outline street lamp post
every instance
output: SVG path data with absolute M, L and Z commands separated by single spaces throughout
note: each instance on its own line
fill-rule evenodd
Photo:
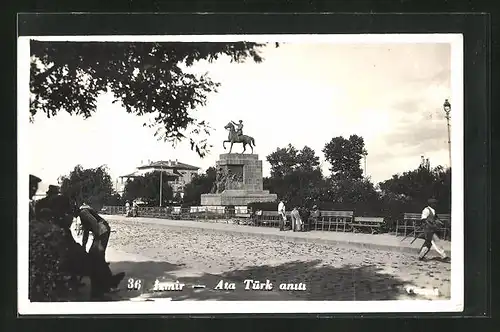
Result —
M 447 121 L 448 140 L 449 160 L 449 166 L 451 169 L 451 145 L 450 126 L 450 118 L 451 104 L 450 104 L 448 99 L 445 99 L 445 103 L 444 101 L 443 108 L 445 113 L 445 117 Z
M 367 149 L 363 149 L 362 153 L 364 160 L 364 175 L 366 178 L 366 158 L 368 154 L 366 150 Z
M 160 193 L 159 197 L 160 197 L 159 207 L 162 207 L 162 186 L 163 180 L 162 182 L 163 167 L 161 167 L 160 174 Z

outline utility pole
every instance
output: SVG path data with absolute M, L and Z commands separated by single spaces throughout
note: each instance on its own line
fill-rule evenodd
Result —
M 451 105 L 448 100 L 449 99 L 445 99 L 445 101 L 443 105 L 443 108 L 445 113 L 445 117 L 447 121 L 448 140 L 449 160 L 449 166 L 451 169 L 451 145 L 450 126 L 450 117 Z
M 161 165 L 160 178 L 160 192 L 159 196 L 160 198 L 159 207 L 163 206 L 162 205 L 162 185 L 163 181 L 162 180 L 163 168 Z

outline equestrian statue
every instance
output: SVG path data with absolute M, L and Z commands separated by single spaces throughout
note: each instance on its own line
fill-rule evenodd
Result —
M 229 130 L 228 140 L 223 141 L 223 147 L 225 150 L 225 143 L 231 143 L 230 150 L 229 148 L 229 153 L 231 153 L 232 149 L 234 143 L 243 143 L 243 149 L 242 153 L 246 152 L 246 145 L 250 146 L 252 152 L 253 154 L 253 148 L 255 145 L 255 141 L 253 137 L 243 134 L 243 124 L 241 119 L 238 124 L 232 121 L 227 124 L 224 128 Z

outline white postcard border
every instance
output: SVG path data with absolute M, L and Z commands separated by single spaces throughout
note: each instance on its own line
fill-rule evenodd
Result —
M 381 34 L 303 35 L 207 35 L 164 36 L 158 35 L 138 36 L 35 36 L 18 38 L 18 171 L 18 268 L 18 310 L 20 315 L 109 314 L 188 314 L 247 313 L 361 313 L 418 312 L 461 312 L 464 307 L 464 232 L 463 165 L 463 119 L 464 111 L 463 78 L 463 36 L 459 34 Z M 146 302 L 67 302 L 31 303 L 28 298 L 29 271 L 28 244 L 29 235 L 27 202 L 29 182 L 29 161 L 27 136 L 23 134 L 28 130 L 29 90 L 30 60 L 29 39 L 52 41 L 139 41 L 224 42 L 241 41 L 264 42 L 296 42 L 310 43 L 325 42 L 351 44 L 402 43 L 451 43 L 451 86 L 452 94 L 449 99 L 452 104 L 452 124 L 451 128 L 452 148 L 452 217 L 453 221 L 451 251 L 451 300 L 429 301 L 422 300 L 408 301 L 243 301 L 168 301 Z

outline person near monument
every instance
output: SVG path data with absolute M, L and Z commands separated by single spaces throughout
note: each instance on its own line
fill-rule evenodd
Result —
M 313 229 L 312 228 L 312 224 L 316 224 L 321 216 L 321 213 L 317 205 L 314 205 L 312 209 L 311 216 L 311 217 L 309 220 L 309 230 Z
M 285 202 L 282 200 L 281 199 L 278 205 L 278 213 L 280 218 L 279 223 L 280 231 L 284 231 L 285 229 L 286 215 L 286 211 Z
M 438 229 L 441 222 L 437 216 L 435 209 L 437 204 L 437 200 L 433 198 L 430 198 L 427 205 L 422 212 L 421 219 L 423 225 L 424 239 L 425 241 L 422 246 L 418 258 L 420 260 L 424 260 L 426 254 L 430 251 L 431 247 L 435 249 L 441 257 L 445 261 L 449 260 L 444 250 L 439 245 L 440 240 L 436 233 Z
M 130 216 L 131 208 L 130 203 L 127 199 L 125 206 L 125 216 L 128 217 Z
M 298 232 L 302 231 L 302 221 L 299 209 L 296 205 L 291 212 L 291 224 L 293 232 L 300 231 Z
M 236 134 L 239 138 L 240 137 L 243 135 L 243 121 L 241 120 L 240 119 L 238 123 L 237 123 L 233 121 L 231 121 L 236 127 Z
M 134 200 L 132 206 L 132 217 L 138 217 L 138 205 L 137 200 Z

